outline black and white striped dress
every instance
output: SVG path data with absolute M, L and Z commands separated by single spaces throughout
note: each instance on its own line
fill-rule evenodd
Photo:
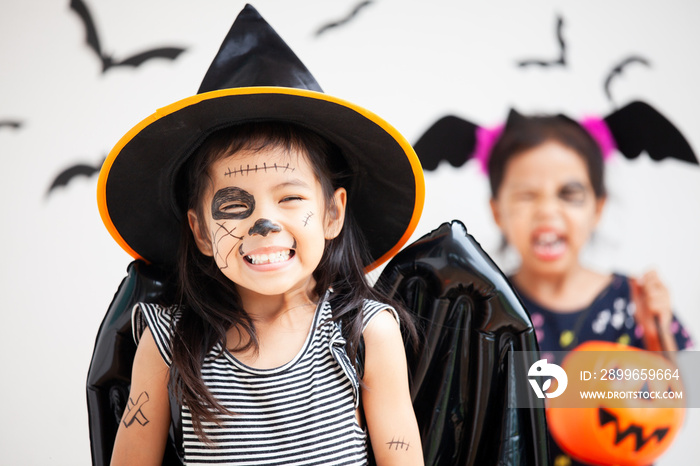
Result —
M 221 403 L 236 415 L 223 417 L 223 424 L 204 423 L 204 430 L 213 445 L 203 444 L 195 434 L 187 406 L 182 407 L 183 437 L 186 464 L 289 465 L 367 465 L 367 434 L 357 423 L 355 411 L 359 404 L 359 381 L 345 350 L 345 341 L 337 324 L 331 321 L 331 307 L 326 299 L 318 304 L 310 331 L 301 351 L 287 364 L 273 369 L 255 369 L 241 363 L 218 343 L 206 356 L 202 370 L 204 382 Z M 164 360 L 170 366 L 172 359 L 170 344 L 171 329 L 181 315 L 178 309 L 143 303 L 134 308 L 133 325 L 136 342 L 147 324 Z M 382 310 L 389 309 L 398 317 L 391 307 L 375 301 L 366 301 L 363 311 L 364 327 Z

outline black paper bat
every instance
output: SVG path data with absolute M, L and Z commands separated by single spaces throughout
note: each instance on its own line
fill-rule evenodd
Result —
M 559 45 L 559 58 L 552 60 L 531 59 L 520 61 L 516 64 L 520 67 L 532 66 L 533 65 L 545 67 L 556 66 L 566 66 L 566 45 L 564 40 L 562 31 L 564 22 L 562 17 L 558 15 L 557 19 L 556 30 L 555 34 Z
M 372 0 L 367 0 L 360 3 L 351 11 L 349 15 L 344 18 L 337 21 L 325 24 L 316 31 L 315 35 L 319 36 L 324 33 L 328 30 L 345 24 L 351 20 L 357 15 L 360 10 L 372 3 Z
M 46 195 L 49 196 L 52 192 L 56 188 L 68 185 L 72 179 L 79 176 L 90 177 L 99 172 L 103 163 L 104 159 L 97 166 L 93 166 L 85 164 L 77 164 L 69 167 L 59 173 L 55 178 L 47 191 Z
M 0 128 L 7 127 L 14 129 L 18 129 L 22 126 L 22 122 L 13 120 L 0 120 Z
M 618 150 L 626 159 L 633 159 L 646 151 L 652 160 L 659 161 L 667 158 L 671 158 L 698 165 L 698 159 L 685 137 L 670 121 L 654 108 L 645 102 L 634 101 L 608 115 L 604 119 L 613 137 Z M 425 170 L 435 170 L 441 161 L 445 160 L 455 167 L 459 167 L 472 158 L 476 146 L 478 125 L 456 116 L 449 115 L 439 119 L 430 127 L 425 132 L 413 146 Z M 519 113 L 512 110 L 505 129 Z
M 618 76 L 622 74 L 625 67 L 630 64 L 635 63 L 639 63 L 648 67 L 650 67 L 650 64 L 648 60 L 642 57 L 638 56 L 630 56 L 622 61 L 612 69 L 605 79 L 604 84 L 604 90 L 607 97 L 609 101 L 613 102 L 612 93 L 611 95 L 610 85 L 613 79 Z
M 70 8 L 76 12 L 84 23 L 86 31 L 86 41 L 89 47 L 95 52 L 102 63 L 102 74 L 112 67 L 125 66 L 138 67 L 149 59 L 156 58 L 176 59 L 185 49 L 173 47 L 166 47 L 153 49 L 133 55 L 123 60 L 115 61 L 111 55 L 104 53 L 101 47 L 94 20 L 85 3 L 81 0 L 71 0 L 70 4 Z

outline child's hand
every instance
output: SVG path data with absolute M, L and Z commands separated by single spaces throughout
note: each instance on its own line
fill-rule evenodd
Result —
M 653 351 L 670 350 L 675 349 L 675 343 L 670 331 L 670 326 L 672 319 L 672 310 L 670 293 L 655 271 L 648 271 L 640 279 L 630 278 L 630 283 L 632 298 L 636 305 L 635 320 L 644 329 L 644 338 L 647 349 Z M 674 348 L 669 347 L 671 344 Z

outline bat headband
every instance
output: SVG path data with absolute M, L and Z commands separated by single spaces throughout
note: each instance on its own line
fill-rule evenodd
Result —
M 412 147 L 398 131 L 378 116 L 354 104 L 323 93 L 315 79 L 294 53 L 252 6 L 246 5 L 236 19 L 204 78 L 197 95 L 185 98 L 157 111 L 134 127 L 118 142 L 105 161 L 98 182 L 98 204 L 103 222 L 116 241 L 133 257 L 157 264 L 172 265 L 176 259 L 180 227 L 185 215 L 177 201 L 177 176 L 180 168 L 209 135 L 219 129 L 242 123 L 271 121 L 295 124 L 314 131 L 336 145 L 341 151 L 354 176 L 352 188 L 348 187 L 348 203 L 353 209 L 353 214 L 368 243 L 371 260 L 365 268 L 371 270 L 394 255 L 410 237 L 418 223 L 424 202 L 424 180 L 420 163 Z
M 688 142 L 673 124 L 647 103 L 635 101 L 603 118 L 589 117 L 576 122 L 590 134 L 597 143 L 605 160 L 609 159 L 616 149 L 628 159 L 634 159 L 645 150 L 652 159 L 658 161 L 668 157 L 695 164 L 699 163 Z M 488 173 L 488 166 L 491 152 L 504 130 L 506 124 L 490 127 L 481 127 L 461 118 L 449 115 L 440 119 L 427 130 L 414 145 L 424 169 L 434 171 L 442 160 L 448 160 L 452 166 L 458 167 L 471 159 L 475 159 L 484 173 Z M 517 112 L 511 111 L 510 119 Z

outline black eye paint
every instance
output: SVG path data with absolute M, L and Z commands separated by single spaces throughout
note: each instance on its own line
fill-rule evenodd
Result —
M 235 187 L 225 187 L 216 192 L 212 200 L 211 211 L 213 220 L 238 220 L 248 218 L 253 212 L 255 208 L 255 201 L 253 196 L 245 190 Z M 229 212 L 221 209 L 228 204 L 237 202 L 245 206 L 245 210 L 241 210 L 234 212 Z
M 559 197 L 563 200 L 571 203 L 575 205 L 582 205 L 585 203 L 586 197 L 587 192 L 585 187 L 582 183 L 578 182 L 569 182 L 563 186 L 559 192 Z

